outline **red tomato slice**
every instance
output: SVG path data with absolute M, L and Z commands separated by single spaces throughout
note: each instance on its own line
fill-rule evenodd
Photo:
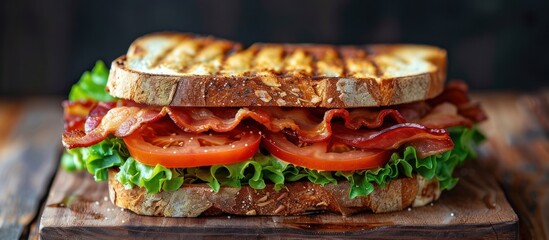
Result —
M 145 165 L 154 166 L 158 164 L 170 168 L 184 168 L 227 164 L 239 162 L 250 158 L 254 156 L 258 150 L 261 137 L 258 130 L 253 128 L 237 128 L 229 132 L 221 133 L 214 132 L 210 133 L 187 133 L 172 124 L 160 121 L 159 122 L 146 125 L 140 130 L 127 137 L 123 138 L 132 157 Z
M 336 171 L 359 170 L 376 168 L 384 165 L 389 159 L 392 152 L 379 150 L 371 150 L 353 149 L 345 145 L 339 144 L 336 146 L 331 145 L 326 141 L 314 143 L 306 146 L 299 146 L 288 140 L 284 134 L 268 132 L 264 134 L 265 138 L 262 142 L 263 146 L 274 156 L 280 159 L 295 165 L 317 170 Z M 330 152 L 334 147 L 338 148 L 337 152 Z

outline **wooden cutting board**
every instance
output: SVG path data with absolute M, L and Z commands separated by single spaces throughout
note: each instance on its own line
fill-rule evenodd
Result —
M 169 218 L 140 216 L 115 206 L 109 201 L 106 182 L 96 183 L 89 173 L 83 172 L 72 174 L 62 170 L 58 171 L 47 200 L 40 222 L 40 236 L 44 239 L 98 239 L 111 238 L 116 239 L 157 238 L 168 239 L 196 237 L 215 238 L 257 238 L 268 237 L 275 238 L 284 237 L 307 238 L 335 237 L 366 238 L 392 238 L 396 239 L 433 237 L 442 238 L 465 238 L 514 239 L 518 237 L 518 218 L 506 199 L 502 190 L 491 175 L 469 166 L 458 171 L 461 176 L 461 181 L 452 191 L 444 192 L 439 200 L 433 204 L 418 208 L 408 209 L 401 212 L 381 214 L 366 213 L 345 217 L 329 213 L 302 216 L 270 217 L 255 216 L 251 217 L 229 216 L 189 218 Z

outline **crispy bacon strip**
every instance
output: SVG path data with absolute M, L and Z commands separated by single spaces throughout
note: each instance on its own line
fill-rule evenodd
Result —
M 357 129 L 363 126 L 370 128 L 375 128 L 379 127 L 384 123 L 384 119 L 388 117 L 393 119 L 398 123 L 407 122 L 396 110 L 388 109 L 376 112 L 360 109 L 349 111 L 342 109 L 331 109 L 326 111 L 322 120 L 316 119 L 305 108 L 293 108 L 289 110 L 285 110 L 281 108 L 271 107 L 273 108 L 242 108 L 231 114 L 229 109 L 195 108 L 166 108 L 170 117 L 178 126 L 186 131 L 201 132 L 212 130 L 218 132 L 224 132 L 232 130 L 246 118 L 251 118 L 272 132 L 278 132 L 284 129 L 290 129 L 294 130 L 302 141 L 309 142 L 317 142 L 327 139 L 331 134 L 331 120 L 337 117 L 344 120 L 345 126 L 350 129 Z
M 112 105 L 104 104 L 98 106 L 90 112 L 91 116 L 86 123 L 85 132 L 81 130 L 66 131 L 63 135 L 63 145 L 68 148 L 89 146 L 101 141 L 111 134 L 121 138 L 127 136 L 144 124 L 156 121 L 167 114 L 183 131 L 196 132 L 204 132 L 210 130 L 218 132 L 225 132 L 230 131 L 237 127 L 244 119 L 251 118 L 271 131 L 278 132 L 284 129 L 292 129 L 297 133 L 302 141 L 309 142 L 316 142 L 324 140 L 331 136 L 331 120 L 337 117 L 343 119 L 346 127 L 352 129 L 357 129 L 363 126 L 374 128 L 380 127 L 388 116 L 392 117 L 398 124 L 406 121 L 396 110 L 389 109 L 378 112 L 370 112 L 366 110 L 360 110 L 350 112 L 344 109 L 332 109 L 325 112 L 323 119 L 319 121 L 305 109 L 297 108 L 286 110 L 279 108 L 262 109 L 264 108 L 253 109 L 243 108 L 239 109 L 217 108 L 186 108 L 164 107 L 163 108 L 126 106 L 116 107 L 106 111 L 105 115 L 98 114 L 105 112 L 105 108 Z
M 332 136 L 332 123 L 334 119 L 340 119 L 345 129 L 356 130 L 361 128 L 374 129 L 407 122 L 416 123 L 430 129 L 441 129 L 461 125 L 469 126 L 474 122 L 487 118 L 477 105 L 471 104 L 466 94 L 466 86 L 458 82 L 450 84 L 443 94 L 436 98 L 428 101 L 401 105 L 388 109 L 361 108 L 349 110 L 343 109 L 331 109 L 327 110 L 315 109 L 315 112 L 320 112 L 320 116 L 305 108 L 293 108 L 287 109 L 275 107 L 265 108 L 209 108 L 153 107 L 140 105 L 130 101 L 121 101 L 92 105 L 82 102 L 78 103 L 64 103 L 65 109 L 66 130 L 63 136 L 63 144 L 68 148 L 89 146 L 99 142 L 111 134 L 121 138 L 127 136 L 145 124 L 156 121 L 167 115 L 176 125 L 185 131 L 194 132 L 203 132 L 211 130 L 219 132 L 231 131 L 246 119 L 251 119 L 273 132 L 277 132 L 287 129 L 293 130 L 302 142 L 316 142 L 324 140 Z M 423 152 L 434 152 L 451 147 L 451 140 L 427 143 L 423 141 L 410 139 Z M 82 125 L 83 111 L 77 111 L 78 108 L 87 109 L 89 115 Z M 395 143 L 399 139 L 387 138 Z M 435 139 L 431 135 L 423 139 Z
M 90 131 L 85 132 L 80 129 L 64 132 L 62 138 L 64 146 L 68 148 L 85 147 L 93 145 L 103 140 L 111 134 L 112 134 L 118 137 L 125 137 L 132 133 L 146 123 L 153 122 L 159 120 L 162 116 L 166 115 L 166 111 L 163 107 L 162 109 L 154 108 L 126 107 L 117 107 L 108 111 L 104 116 L 98 126 Z
M 336 127 L 333 134 L 332 138 L 348 145 L 364 149 L 379 149 L 386 150 L 399 148 L 405 144 L 414 146 L 419 157 L 423 158 L 429 156 L 444 152 L 453 149 L 454 145 L 451 138 L 445 129 L 431 129 L 415 123 L 400 123 L 384 129 L 380 131 L 374 130 L 364 130 L 354 131 L 341 127 Z
M 87 118 L 84 125 L 84 131 L 89 132 L 98 127 L 98 126 L 103 118 L 111 109 L 115 108 L 119 104 L 116 102 L 100 102 L 92 109 L 91 109 Z
M 454 144 L 450 138 L 441 139 L 429 138 L 421 138 L 423 139 L 414 140 L 406 144 L 408 144 L 416 149 L 417 155 L 421 158 L 423 158 L 445 152 L 450 150 L 454 148 Z
M 381 130 L 374 130 L 370 129 L 366 130 L 352 130 L 336 125 L 333 134 L 333 139 L 340 141 L 348 145 L 365 149 L 396 149 L 400 147 L 402 143 L 414 140 L 427 138 L 440 140 L 449 139 L 451 140 L 446 130 L 442 129 L 430 129 L 415 123 L 400 123 Z

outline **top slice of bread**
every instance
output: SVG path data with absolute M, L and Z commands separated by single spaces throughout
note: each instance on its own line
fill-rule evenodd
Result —
M 239 106 L 325 107 L 330 108 L 365 107 L 394 105 L 432 98 L 442 92 L 446 75 L 446 51 L 437 47 L 421 45 L 384 45 L 340 46 L 309 44 L 254 44 L 244 49 L 241 44 L 225 40 L 180 33 L 155 33 L 138 38 L 132 43 L 127 54 L 113 61 L 106 90 L 113 96 L 151 105 L 222 107 Z

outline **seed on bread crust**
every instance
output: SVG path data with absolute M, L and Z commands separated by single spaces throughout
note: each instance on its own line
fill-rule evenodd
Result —
M 255 94 L 261 101 L 265 102 L 269 102 L 273 99 L 272 98 L 268 92 L 264 90 L 255 90 Z

